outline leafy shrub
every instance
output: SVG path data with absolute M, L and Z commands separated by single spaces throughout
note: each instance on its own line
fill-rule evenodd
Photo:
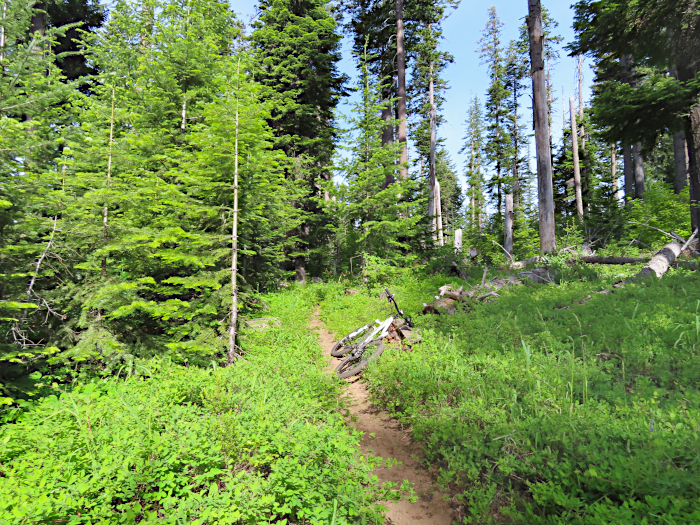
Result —
M 149 362 L 150 376 L 88 384 L 44 399 L 14 423 L 0 428 L 0 513 L 3 523 L 53 522 L 82 523 L 190 522 L 203 523 L 307 523 L 311 524 L 383 522 L 378 502 L 398 495 L 388 487 L 381 489 L 371 473 L 374 460 L 358 457 L 359 436 L 348 430 L 340 413 L 341 406 L 339 385 L 324 369 L 325 361 L 314 336 L 308 329 L 310 306 L 301 291 L 266 298 L 283 326 L 243 335 L 244 345 L 254 356 L 227 369 L 188 368 L 157 359 Z

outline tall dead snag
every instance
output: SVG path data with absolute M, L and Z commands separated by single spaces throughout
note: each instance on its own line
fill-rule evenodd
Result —
M 674 189 L 677 194 L 681 192 L 687 185 L 689 170 L 689 159 L 686 139 L 684 131 L 674 132 L 673 139 L 674 154 L 675 180 Z
M 634 166 L 635 194 L 635 199 L 644 199 L 645 185 L 645 174 L 643 164 L 643 157 L 641 151 L 642 147 L 641 143 L 636 143 L 633 148 Z
M 540 0 L 528 0 L 528 15 L 527 20 L 530 49 L 531 71 L 533 91 L 533 119 L 535 131 L 537 161 L 540 247 L 543 253 L 553 253 L 556 249 L 551 154 L 549 136 L 548 110 L 543 56 L 544 38 L 542 22 L 542 12 Z
M 623 145 L 624 175 L 624 182 L 625 196 L 626 200 L 634 198 L 634 172 L 632 156 L 632 146 L 628 144 Z
M 106 189 L 109 190 L 111 181 L 111 175 L 113 152 L 112 154 L 113 142 L 114 116 L 115 106 L 115 90 L 113 86 L 112 91 L 110 126 L 108 157 L 106 184 Z M 105 203 L 103 210 L 103 240 L 106 245 L 108 234 L 108 216 L 109 212 L 108 203 Z M 106 276 L 107 255 L 105 255 L 102 259 L 101 273 L 102 277 Z
M 637 275 L 636 278 L 643 278 L 653 274 L 658 278 L 662 277 L 680 254 L 682 250 L 681 244 L 676 241 L 672 241 L 667 244 L 647 263 Z
M 513 251 L 513 237 L 514 215 L 513 193 L 508 193 L 505 197 L 506 208 L 505 219 L 504 248 L 508 255 L 512 257 Z
M 239 125 L 239 94 L 237 88 L 236 96 L 235 131 L 234 156 L 234 199 L 232 233 L 232 252 L 231 275 L 231 285 L 232 289 L 231 296 L 232 300 L 231 307 L 229 333 L 229 340 L 227 360 L 229 365 L 233 363 L 238 356 L 235 345 L 237 325 L 237 281 L 238 229 L 238 192 L 239 188 L 238 181 L 238 147 Z M 240 72 L 240 62 L 238 63 L 237 77 Z M 240 82 L 240 78 L 236 79 Z
M 570 108 L 572 147 L 574 174 L 574 180 L 575 198 L 577 213 L 580 220 L 583 220 L 583 210 L 581 184 L 579 157 L 579 150 L 577 136 L 577 128 L 576 117 L 574 107 L 574 99 L 570 97 Z
M 613 194 L 617 202 L 618 189 L 617 170 L 617 144 L 612 144 L 611 149 L 611 167 L 612 189 Z
M 436 224 L 438 243 L 439 246 L 443 246 L 444 242 L 443 223 L 441 205 L 441 188 L 438 180 L 436 178 L 436 183 L 435 188 L 436 192 L 436 196 L 435 200 L 436 204 Z
M 583 57 L 580 53 L 578 56 L 578 91 L 579 105 L 578 109 L 579 113 L 579 124 L 580 122 L 579 134 L 581 143 L 581 147 L 582 151 L 585 150 L 585 139 L 584 116 L 583 91 Z
M 402 180 L 406 180 L 408 176 L 407 130 L 406 76 L 404 39 L 403 0 L 396 0 L 397 40 L 396 44 L 397 48 L 397 93 L 398 97 L 397 106 L 398 128 L 397 139 L 401 146 L 399 173 Z

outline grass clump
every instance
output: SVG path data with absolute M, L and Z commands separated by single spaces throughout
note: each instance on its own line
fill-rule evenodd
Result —
M 307 327 L 312 308 L 309 293 L 294 292 L 264 297 L 282 326 L 244 335 L 244 345 L 254 356 L 229 368 L 188 368 L 157 359 L 148 363 L 149 373 L 144 377 L 95 382 L 46 398 L 0 431 L 0 513 L 3 523 L 146 523 L 150 522 L 227 524 L 290 523 L 319 524 L 382 523 L 381 508 L 377 502 L 397 495 L 390 487 L 380 488 L 371 472 L 373 459 L 359 457 L 359 437 L 347 429 L 341 416 L 339 383 L 323 370 L 325 362 L 314 333 Z
M 463 523 L 592 524 L 700 523 L 700 279 L 697 273 L 671 272 L 663 278 L 614 288 L 624 269 L 597 275 L 565 275 L 558 285 L 525 285 L 498 292 L 502 296 L 490 304 L 475 304 L 453 316 L 418 316 L 415 323 L 422 328 L 423 343 L 411 351 L 389 350 L 366 374 L 373 400 L 413 427 L 414 438 L 424 443 L 427 462 L 438 469 L 441 482 L 455 492 Z M 324 317 L 338 335 L 371 318 L 388 316 L 388 306 L 365 296 L 341 296 L 332 304 L 324 303 Z M 449 278 L 432 277 L 424 281 L 410 277 L 394 285 L 400 305 L 413 315 Z

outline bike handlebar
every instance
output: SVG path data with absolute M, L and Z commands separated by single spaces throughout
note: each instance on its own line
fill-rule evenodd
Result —
M 387 295 L 387 300 L 392 304 L 393 304 L 398 314 L 398 316 L 405 320 L 409 327 L 413 328 L 414 325 L 409 316 L 404 316 L 403 312 L 398 306 L 393 295 L 389 291 L 386 287 L 385 291 Z

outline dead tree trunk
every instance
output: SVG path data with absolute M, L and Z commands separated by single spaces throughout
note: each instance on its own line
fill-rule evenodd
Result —
M 528 0 L 528 14 L 527 23 L 528 27 L 533 93 L 533 121 L 535 130 L 538 180 L 539 218 L 540 248 L 543 253 L 550 253 L 556 251 L 551 153 L 549 139 L 548 108 L 544 72 L 544 61 L 543 56 L 544 36 L 542 24 L 542 12 L 540 0 Z
M 575 200 L 576 204 L 577 214 L 580 220 L 583 221 L 583 209 L 581 185 L 581 181 L 579 159 L 579 152 L 578 147 L 576 118 L 574 106 L 574 99 L 570 97 L 570 107 L 571 129 L 574 177 Z
M 673 134 L 674 160 L 675 174 L 674 189 L 676 194 L 679 193 L 686 187 L 689 173 L 689 160 L 687 144 L 685 137 L 685 133 L 682 130 Z
M 383 101 L 385 105 L 382 109 L 382 119 L 386 124 L 382 131 L 382 146 L 393 144 L 394 140 L 394 132 L 392 120 L 392 109 L 389 99 Z M 385 189 L 395 181 L 393 172 L 389 171 L 386 175 L 383 187 Z
M 585 150 L 585 139 L 584 116 L 583 91 L 583 58 L 580 53 L 578 56 L 578 85 L 579 105 L 578 109 L 579 113 L 579 121 L 580 123 L 579 134 L 581 142 L 581 151 Z
M 438 241 L 438 245 L 443 247 L 444 243 L 443 222 L 441 203 L 441 188 L 438 180 L 436 180 L 435 188 L 436 198 L 435 200 L 436 204 L 436 225 Z
M 113 145 L 114 116 L 115 106 L 115 90 L 113 86 L 112 91 L 110 129 L 108 152 L 108 158 L 106 182 L 107 194 L 109 191 L 111 180 L 112 161 L 113 155 L 112 151 Z M 103 210 L 103 241 L 106 246 L 107 242 L 109 223 L 109 208 L 108 203 L 105 203 Z M 107 257 L 106 255 L 102 257 L 101 266 L 101 273 L 102 277 L 106 277 L 107 263 Z
M 613 144 L 611 147 L 611 167 L 612 187 L 612 191 L 617 203 L 618 186 L 617 171 L 617 144 Z
M 398 83 L 397 90 L 398 99 L 397 103 L 398 131 L 397 137 L 398 141 L 401 145 L 399 173 L 402 180 L 406 180 L 408 176 L 407 129 L 407 113 L 406 90 L 406 78 L 404 39 L 403 0 L 396 0 L 397 40 L 396 44 L 397 48 L 397 79 Z
M 691 226 L 693 230 L 700 227 L 700 97 L 696 105 L 690 109 L 690 114 L 686 121 L 686 132 L 685 134 L 688 145 L 689 161 L 690 203 L 691 207 Z
M 625 194 L 626 200 L 631 200 L 634 196 L 634 172 L 632 150 L 632 146 L 626 143 L 623 147 L 624 172 Z
M 505 197 L 506 208 L 505 217 L 505 222 L 504 245 L 505 250 L 512 259 L 513 252 L 513 235 L 514 215 L 513 194 L 508 193 Z
M 231 242 L 232 242 L 231 285 L 231 305 L 227 361 L 229 365 L 233 364 L 238 356 L 236 349 L 237 321 L 237 305 L 238 295 L 237 282 L 238 238 L 238 192 L 239 188 L 238 181 L 238 148 L 239 126 L 239 109 L 238 90 L 237 88 L 236 99 L 235 128 L 234 157 L 234 199 Z
M 641 151 L 642 147 L 641 143 L 635 144 L 633 149 L 634 165 L 635 193 L 635 199 L 644 199 L 645 185 L 645 176 L 643 164 L 643 157 Z
M 662 277 L 680 254 L 682 246 L 676 241 L 672 241 L 664 246 L 642 269 L 636 277 L 637 278 L 643 278 L 653 274 L 658 278 Z

